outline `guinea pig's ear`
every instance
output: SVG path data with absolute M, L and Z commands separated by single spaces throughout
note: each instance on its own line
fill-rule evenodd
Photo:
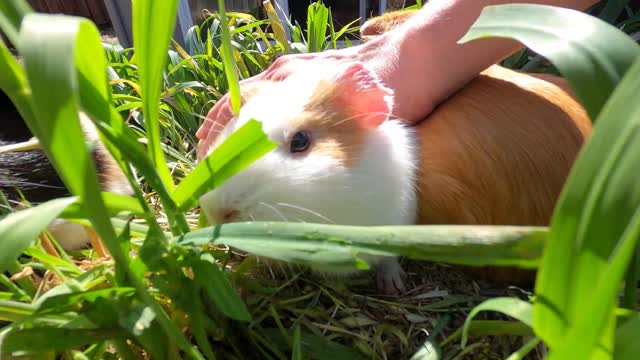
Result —
M 335 98 L 339 102 L 339 106 L 347 112 L 347 115 L 358 121 L 361 126 L 366 127 L 377 127 L 382 123 L 390 116 L 393 104 L 393 91 L 382 84 L 381 80 L 372 72 L 366 68 L 359 62 L 351 62 L 341 66 L 336 77 L 333 89 Z

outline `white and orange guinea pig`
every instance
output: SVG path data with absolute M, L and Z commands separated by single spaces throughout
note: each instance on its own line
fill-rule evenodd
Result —
M 210 152 L 250 119 L 259 120 L 270 139 L 279 143 L 278 147 L 216 189 L 202 196 L 199 204 L 211 223 L 246 221 L 286 221 L 361 225 L 454 224 L 547 225 L 557 198 L 574 160 L 591 129 L 590 122 L 582 107 L 562 88 L 548 81 L 495 66 L 490 68 L 439 107 L 417 126 L 408 126 L 392 118 L 393 93 L 360 63 L 350 62 L 337 67 L 318 66 L 306 73 L 292 76 L 281 82 L 257 82 L 243 89 L 241 111 L 219 135 Z M 377 267 L 377 284 L 386 293 L 404 292 L 403 272 L 395 257 L 367 259 Z M 476 270 L 497 281 L 519 282 L 523 273 L 512 270 L 490 268 Z M 561 83 L 561 79 L 540 76 Z
M 297 221 L 354 225 L 457 224 L 478 225 L 548 225 L 555 203 L 578 152 L 591 132 L 591 123 L 585 111 L 570 94 L 565 79 L 545 74 L 524 74 L 493 65 L 439 106 L 424 120 L 414 127 L 393 119 L 393 93 L 360 63 L 349 62 L 337 67 L 317 66 L 281 82 L 259 82 L 242 89 L 242 109 L 221 133 L 210 151 L 251 118 L 259 119 L 269 137 L 280 144 L 275 150 L 200 199 L 202 209 L 211 223 L 238 221 Z M 388 293 L 404 292 L 404 274 L 396 258 L 368 258 L 377 266 L 377 282 L 380 289 Z M 476 267 L 467 269 L 480 277 L 500 283 L 526 284 L 533 280 L 533 272 L 510 268 Z M 415 12 L 390 12 L 369 20 L 360 31 L 366 41 L 403 23 Z

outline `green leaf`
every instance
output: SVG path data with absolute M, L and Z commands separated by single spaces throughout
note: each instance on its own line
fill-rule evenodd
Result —
M 109 218 L 99 190 L 95 167 L 86 148 L 78 120 L 78 102 L 82 97 L 82 105 L 92 105 L 85 110 L 90 114 L 98 114 L 100 119 L 110 119 L 113 109 L 100 102 L 106 90 L 106 62 L 104 50 L 100 42 L 100 36 L 94 24 L 82 18 L 52 15 L 28 14 L 23 21 L 20 37 L 21 51 L 24 57 L 28 77 L 32 90 L 32 97 L 35 113 L 35 120 L 25 118 L 36 134 L 45 152 L 56 170 L 72 193 L 77 194 L 88 204 L 85 208 L 94 227 L 107 247 L 114 260 L 118 278 L 125 279 L 135 288 L 142 301 L 153 309 L 162 328 L 186 354 L 193 358 L 202 359 L 201 354 L 188 341 L 138 279 L 134 277 L 129 268 L 128 256 L 123 253 Z M 87 94 L 80 94 L 80 89 L 91 94 L 98 94 L 97 101 L 92 101 Z M 116 133 L 122 124 L 114 121 L 109 123 Z M 175 208 L 168 208 L 167 214 L 176 215 Z M 188 231 L 185 218 L 181 225 Z M 155 219 L 149 225 L 159 227 Z
M 301 360 L 303 359 L 302 355 L 301 336 L 300 326 L 296 325 L 293 336 L 292 343 L 293 341 L 292 351 L 292 355 L 291 359 L 294 360 Z
M 199 285 L 206 290 L 208 295 L 222 312 L 229 317 L 237 320 L 246 322 L 251 321 L 251 316 L 242 300 L 231 286 L 227 278 L 219 268 L 211 254 L 205 253 L 192 263 L 192 266 L 195 278 Z
M 165 186 L 169 189 L 173 189 L 173 181 L 166 163 L 165 158 L 160 146 L 160 132 L 158 114 L 158 105 L 160 97 L 163 70 L 167 59 L 167 53 L 174 27 L 177 9 L 178 0 L 169 0 L 163 1 L 162 5 L 158 6 L 157 1 L 147 0 L 137 0 L 133 3 L 133 33 L 134 47 L 137 61 L 140 86 L 142 91 L 143 109 L 145 128 L 148 140 L 148 152 Z
M 10 263 L 14 262 L 20 255 L 24 249 L 28 247 L 48 225 L 62 213 L 64 209 L 76 201 L 77 197 L 69 197 L 52 200 L 35 207 L 11 213 L 0 220 L 0 254 L 0 273 L 6 271 Z
M 533 306 L 528 302 L 515 298 L 509 298 L 503 297 L 501 298 L 495 298 L 487 300 L 476 306 L 469 314 L 466 319 L 463 327 L 461 344 L 463 348 L 466 345 L 468 337 L 468 330 L 472 320 L 480 311 L 496 311 L 512 317 L 520 321 L 530 327 L 533 327 L 532 315 L 533 311 Z
M 475 38 L 495 36 L 514 38 L 549 59 L 569 81 L 578 97 L 596 123 L 592 136 L 576 162 L 557 205 L 552 222 L 550 236 L 538 276 L 534 323 L 536 332 L 552 349 L 551 356 L 579 358 L 588 358 L 596 348 L 605 351 L 612 345 L 613 323 L 612 313 L 617 288 L 635 246 L 636 214 L 640 199 L 636 177 L 631 166 L 638 163 L 639 144 L 636 138 L 640 109 L 630 100 L 639 90 L 637 85 L 639 76 L 630 70 L 611 100 L 607 102 L 611 93 L 640 53 L 640 47 L 624 33 L 598 19 L 576 11 L 539 5 L 505 5 L 485 8 L 479 19 L 462 41 Z
M 48 327 L 38 328 L 16 330 L 11 330 L 0 339 L 2 353 L 8 353 L 20 351 L 36 352 L 57 351 L 62 351 L 84 345 L 92 344 L 109 339 L 117 338 L 123 336 L 122 332 L 117 329 L 71 329 Z
M 300 342 L 303 354 L 313 354 L 314 359 L 350 360 L 357 360 L 367 358 L 354 349 L 338 343 L 330 341 L 323 337 L 311 334 L 301 331 Z M 265 329 L 264 332 L 271 341 L 279 348 L 289 350 L 289 345 L 288 338 L 277 329 Z
M 590 115 L 591 119 L 596 119 L 602 107 L 617 84 L 622 78 L 626 71 L 640 53 L 640 46 L 626 35 L 614 27 L 596 18 L 581 12 L 558 7 L 528 4 L 510 4 L 484 7 L 480 16 L 460 42 L 489 37 L 501 37 L 512 38 L 519 41 L 532 50 L 548 58 L 568 80 L 577 97 Z
M 37 314 L 43 314 L 67 311 L 76 306 L 84 302 L 94 302 L 99 298 L 111 298 L 115 296 L 124 297 L 132 296 L 135 292 L 135 289 L 127 287 L 117 287 L 119 288 L 114 288 L 95 290 L 80 292 L 69 293 L 48 297 L 42 302 L 38 306 Z
M 240 90 L 237 71 L 231 46 L 228 21 L 225 9 L 225 4 L 224 0 L 218 0 L 218 9 L 220 17 L 222 39 L 221 50 L 222 62 L 224 67 L 224 71 L 228 84 L 230 95 L 232 110 L 235 115 L 239 113 L 241 105 Z
M 443 226 L 439 225 L 417 226 L 388 226 L 366 227 L 303 223 L 284 223 L 256 222 L 252 223 L 233 223 L 201 229 L 177 238 L 177 242 L 184 245 L 199 246 L 209 243 L 223 243 L 262 256 L 303 264 L 329 266 L 332 270 L 364 268 L 357 254 L 384 255 L 395 254 L 411 258 L 471 265 L 514 265 L 524 267 L 535 267 L 539 260 L 547 233 L 546 228 L 534 227 L 492 226 Z
M 19 44 L 18 37 L 20 27 L 23 17 L 32 11 L 30 6 L 25 0 L 3 0 L 0 4 L 0 30 L 2 30 L 10 41 L 15 45 Z
M 132 214 L 139 215 L 144 214 L 144 210 L 136 199 L 131 197 L 112 193 L 103 192 L 102 197 L 106 208 L 110 216 L 114 216 L 124 211 L 130 212 Z M 60 215 L 60 217 L 67 218 L 87 218 L 88 214 L 85 210 L 88 204 L 83 204 L 82 200 L 78 198 L 78 200 L 66 208 Z
M 92 23 L 85 19 L 58 15 L 28 14 L 23 21 L 20 36 L 21 50 L 24 57 L 25 67 L 31 87 L 35 118 L 31 119 L 25 118 L 38 137 L 45 153 L 71 193 L 79 196 L 85 204 L 92 204 L 84 207 L 93 225 L 119 266 L 126 266 L 127 261 L 117 244 L 116 235 L 111 223 L 100 192 L 96 169 L 84 139 L 78 118 L 78 79 L 75 64 L 86 64 L 85 54 L 92 54 L 94 63 L 102 64 L 102 75 L 105 76 L 104 68 L 105 60 L 98 31 Z M 82 44 L 81 50 L 76 44 Z
M 538 346 L 541 341 L 539 338 L 536 337 L 529 340 L 519 349 L 515 352 L 510 355 L 506 360 L 521 360 L 525 358 L 525 356 Z
M 638 341 L 638 334 L 640 334 L 640 314 L 636 313 L 616 329 L 615 345 L 614 348 L 615 349 L 614 358 L 618 360 L 635 360 L 640 352 L 640 341 Z
M 255 120 L 252 120 L 236 131 L 219 147 L 196 166 L 181 182 L 172 195 L 179 209 L 185 211 L 195 206 L 200 196 L 220 185 L 226 180 L 248 166 L 258 158 L 275 148 L 277 144 L 269 140 L 262 130 L 262 124 Z
M 308 52 L 318 52 L 324 50 L 325 40 L 329 18 L 329 9 L 321 2 L 315 2 L 308 6 L 307 19 L 307 44 Z
M 0 300 L 0 321 L 10 321 L 15 322 L 20 320 L 26 317 L 33 315 L 36 309 L 33 305 L 20 302 L 13 301 L 7 300 Z
M 279 17 L 275 8 L 270 0 L 268 0 L 263 2 L 264 10 L 270 23 L 275 38 L 277 42 L 281 45 L 284 50 L 285 55 L 286 54 L 291 52 L 291 48 L 282 23 Z
M 613 313 L 620 284 L 635 252 L 640 234 L 640 185 L 637 180 L 637 165 L 640 161 L 640 105 L 630 100 L 640 92 L 640 58 L 638 58 L 603 109 L 589 141 L 576 163 L 557 206 L 552 223 L 552 230 L 541 279 L 537 288 L 540 300 L 536 305 L 536 322 L 545 338 L 556 335 L 550 358 L 562 358 L 568 354 L 582 359 L 592 355 L 598 343 L 602 344 L 604 351 L 609 351 L 613 341 Z

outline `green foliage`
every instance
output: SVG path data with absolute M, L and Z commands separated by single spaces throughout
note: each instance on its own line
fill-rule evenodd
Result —
M 0 42 L 0 86 L 16 105 L 73 196 L 7 214 L 0 223 L 0 291 L 0 355 L 22 352 L 34 357 L 61 354 L 67 358 L 101 358 L 106 353 L 129 360 L 144 351 L 154 359 L 212 358 L 383 358 L 392 337 L 405 354 L 417 358 L 456 358 L 480 350 L 484 344 L 469 337 L 510 335 L 524 338 L 510 358 L 521 359 L 544 340 L 552 358 L 630 358 L 638 352 L 635 336 L 640 327 L 636 308 L 638 216 L 640 197 L 633 167 L 640 159 L 637 135 L 640 107 L 632 100 L 640 91 L 640 48 L 619 30 L 593 17 L 562 9 L 530 5 L 488 7 L 462 41 L 488 36 L 513 37 L 539 54 L 529 59 L 524 51 L 509 60 L 511 67 L 538 68 L 544 55 L 565 76 L 596 123 L 594 134 L 577 162 L 559 202 L 550 228 L 451 226 L 362 227 L 310 224 L 264 223 L 229 224 L 196 229 L 194 208 L 200 195 L 216 187 L 276 146 L 263 134 L 259 122 L 251 121 L 196 166 L 194 134 L 205 112 L 228 90 L 238 111 L 238 81 L 261 72 L 281 54 L 336 49 L 338 39 L 357 29 L 350 24 L 335 32 L 330 9 L 320 2 L 309 5 L 306 28 L 280 21 L 271 3 L 265 3 L 267 21 L 238 13 L 214 14 L 188 31 L 184 47 L 170 42 L 177 1 L 160 8 L 148 0 L 134 1 L 134 50 L 100 43 L 95 26 L 85 19 L 32 13 L 25 0 L 10 0 L 0 3 L 0 26 L 25 59 L 23 68 Z M 361 254 L 400 255 L 410 258 L 468 265 L 513 265 L 526 268 L 541 267 L 533 303 L 520 299 L 453 295 L 436 290 L 414 295 L 420 303 L 403 304 L 373 296 L 350 293 L 340 284 L 301 277 L 301 272 L 283 271 L 284 280 L 254 279 L 248 273 L 259 268 L 253 256 L 233 264 L 235 256 L 226 246 L 282 261 L 276 267 L 292 263 L 360 270 L 368 267 Z M 63 252 L 60 258 L 49 255 L 36 239 L 52 219 L 60 216 L 92 225 L 106 245 L 115 265 L 98 260 L 89 250 L 71 254 L 93 263 L 81 267 Z M 102 139 L 137 191 L 133 199 L 99 192 L 96 173 L 78 123 L 80 111 L 96 124 Z M 607 1 L 599 16 L 628 32 L 637 30 L 638 19 L 626 1 Z M 403 328 L 371 318 L 376 310 L 384 320 L 397 314 L 404 323 L 426 323 L 432 334 L 414 346 Z M 36 290 L 28 273 L 51 274 L 59 281 L 37 285 L 48 291 Z M 451 324 L 450 313 L 470 310 L 479 300 L 462 327 Z M 489 311 L 505 313 L 518 322 L 482 318 Z M 625 310 L 618 308 L 618 294 L 625 280 Z M 293 42 L 286 40 L 285 26 L 291 31 Z M 131 219 L 110 219 L 117 214 Z

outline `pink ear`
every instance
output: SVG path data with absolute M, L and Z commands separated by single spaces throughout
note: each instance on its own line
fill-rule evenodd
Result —
M 348 115 L 353 117 L 354 120 L 359 122 L 362 127 L 377 127 L 390 116 L 393 103 L 393 91 L 383 85 L 378 77 L 359 62 L 351 62 L 342 65 L 338 73 L 334 89 L 336 98 L 342 108 L 346 110 Z

